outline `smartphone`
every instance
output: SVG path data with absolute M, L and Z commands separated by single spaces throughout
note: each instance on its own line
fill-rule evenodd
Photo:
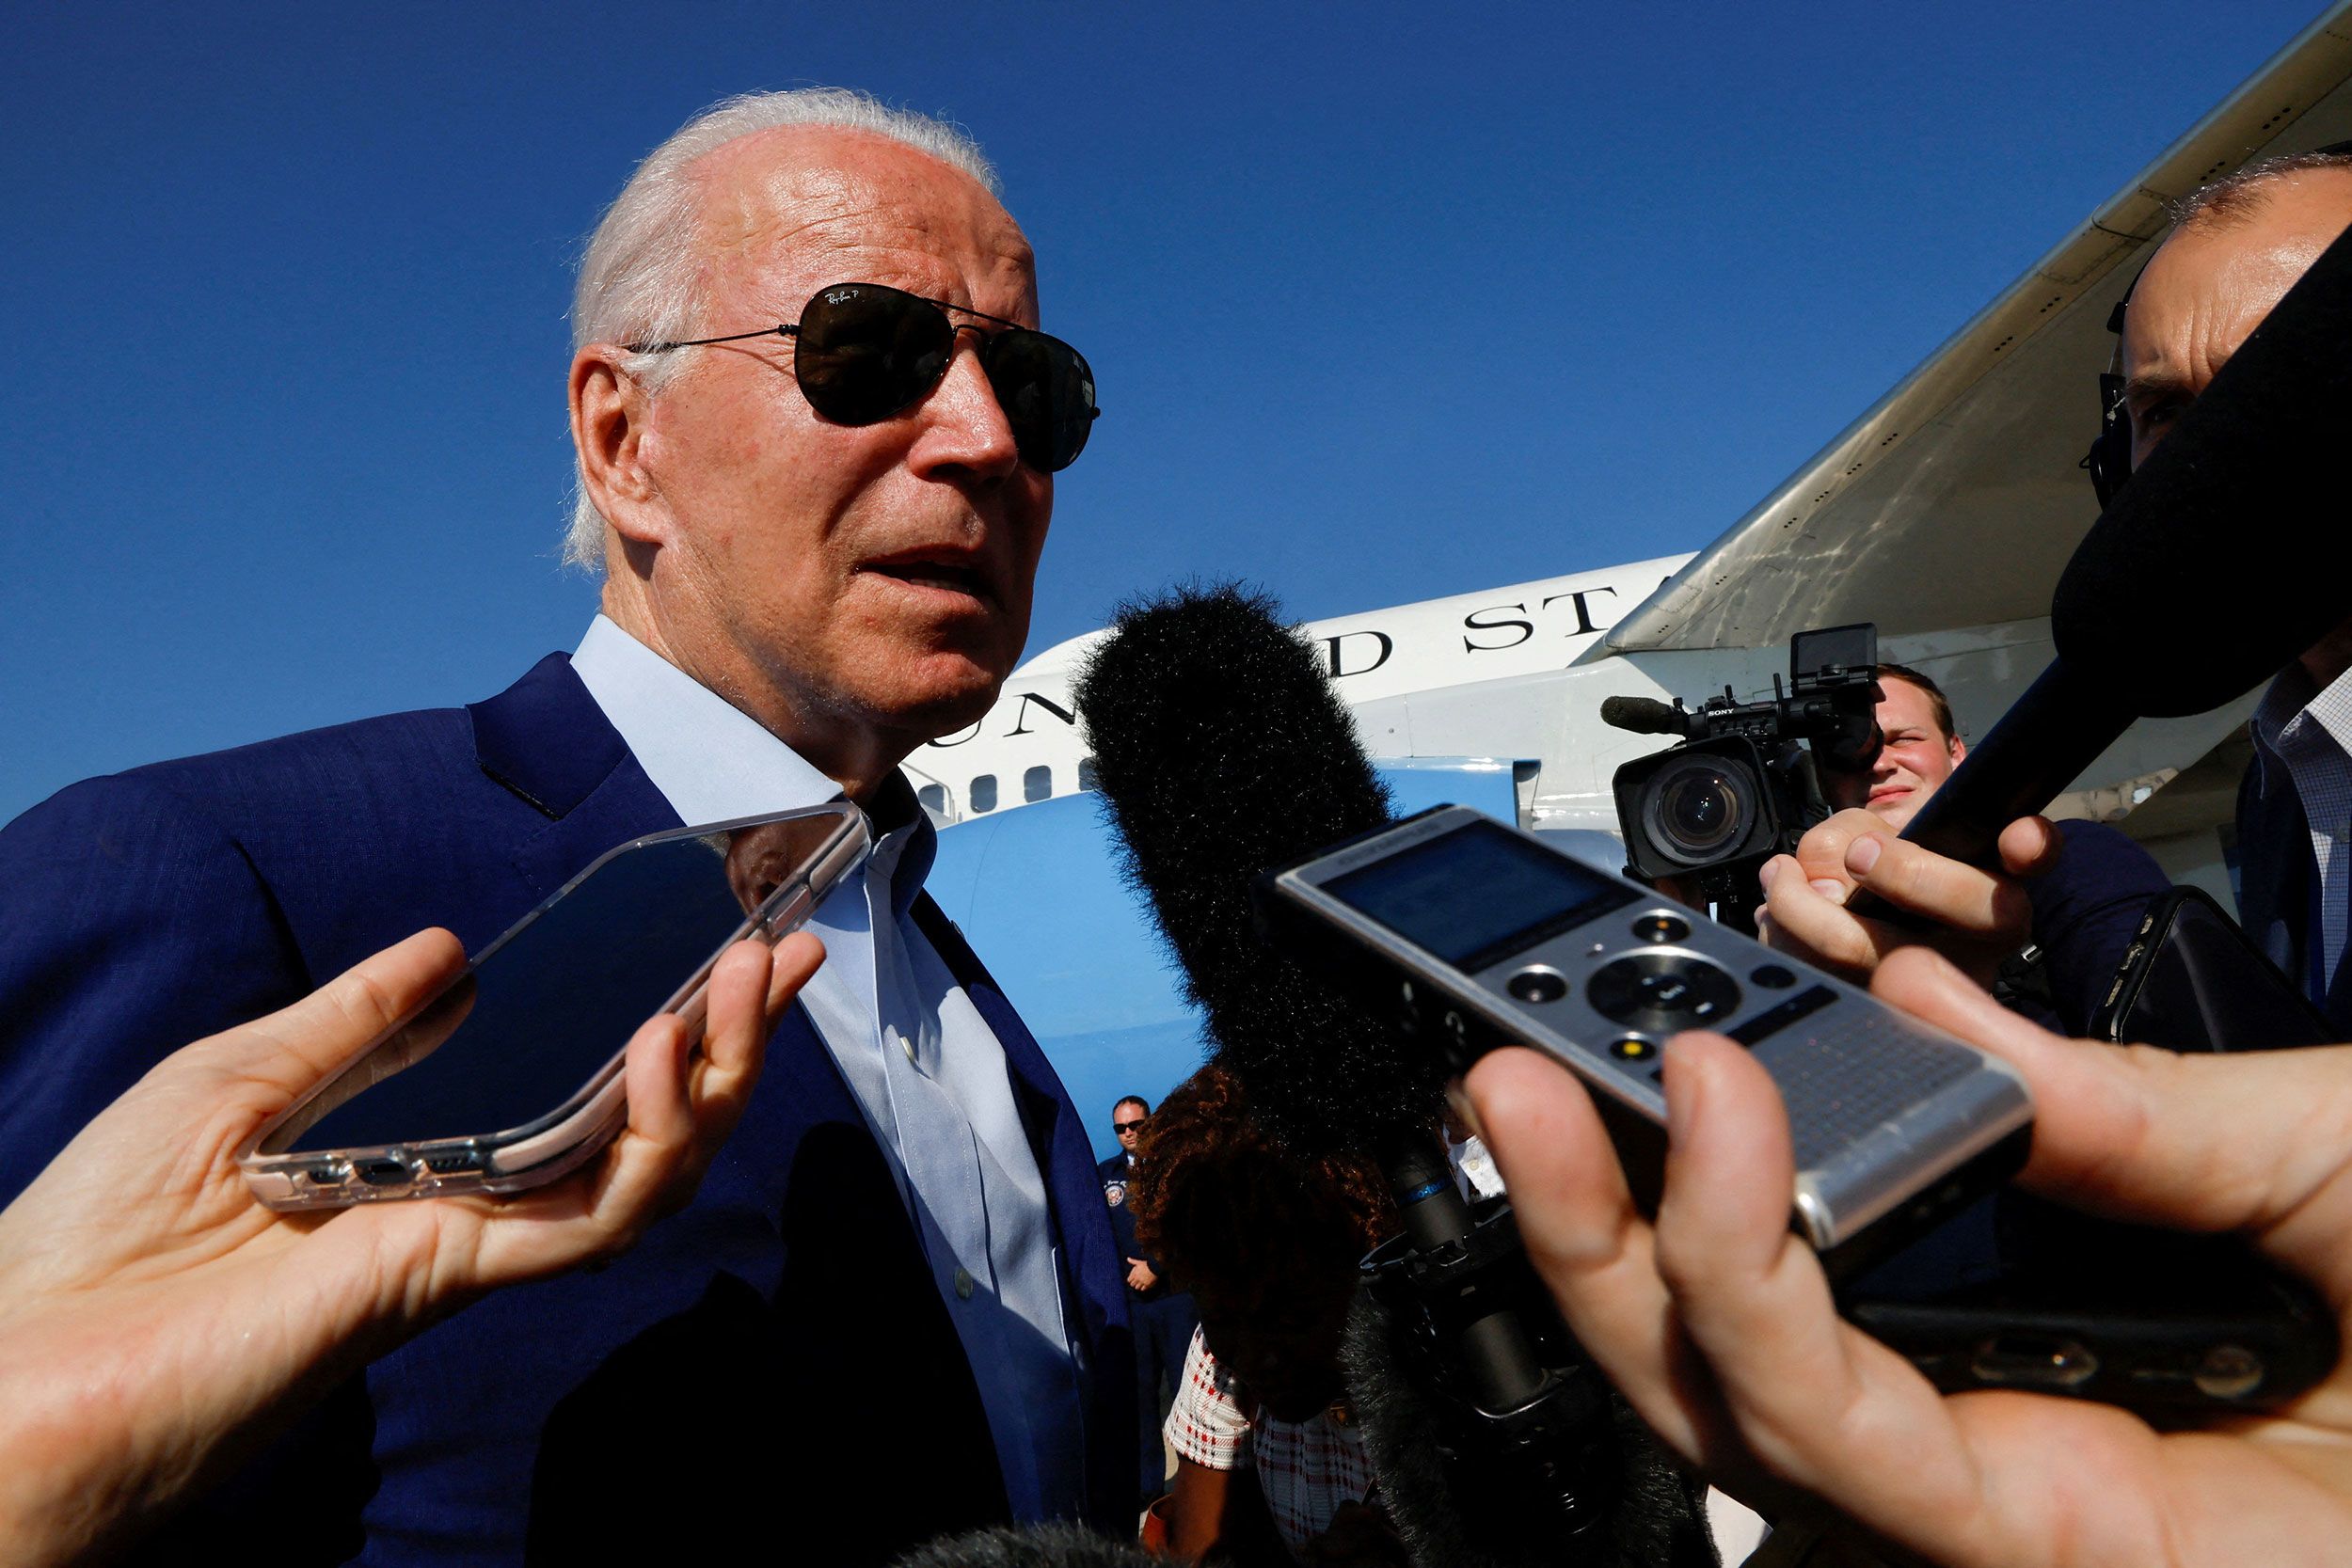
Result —
M 2274 1268 L 2238 1237 L 2185 1234 L 2086 1216 L 2020 1192 L 1994 1196 L 1851 1281 L 1839 1305 L 1847 1318 L 1909 1359 L 1944 1391 L 2014 1389 L 2095 1400 L 2152 1415 L 2203 1416 L 2261 1408 L 2303 1393 L 2329 1373 L 2340 1353 L 2336 1322 L 2315 1291 Z
M 2093 1037 L 2116 1042 L 2151 1044 L 2180 1052 L 2214 1053 L 2278 1049 L 2335 1042 L 2337 1032 L 2209 895 L 2184 886 L 2153 900 L 2090 1027 Z
M 594 1156 L 625 1122 L 624 1050 L 634 1032 L 656 1013 L 675 1013 L 699 1032 L 711 968 L 733 942 L 751 938 L 773 943 L 802 926 L 829 891 L 865 859 L 870 838 L 863 813 L 847 801 L 649 835 L 610 850 L 473 958 L 453 980 L 262 1128 L 238 1160 L 257 1198 L 275 1210 L 302 1210 L 457 1194 L 518 1192 L 560 1179 Z
M 1664 1038 L 1684 1028 L 1714 1029 L 1747 1046 L 1777 1082 L 1789 1117 L 1797 1164 L 1791 1225 L 1821 1253 L 1834 1276 L 1854 1269 L 1990 1189 L 2022 1164 L 2030 1133 L 2032 1101 L 2021 1076 L 2009 1065 L 1621 877 L 1586 865 L 1532 835 L 1459 806 L 1439 806 L 1262 878 L 1258 908 L 1266 936 L 1433 1048 L 1456 1073 L 1492 1046 L 1522 1043 L 1551 1053 L 1581 1079 L 1610 1130 L 1637 1200 L 1653 1210 L 1662 1176 L 1664 1110 L 1660 1056 Z

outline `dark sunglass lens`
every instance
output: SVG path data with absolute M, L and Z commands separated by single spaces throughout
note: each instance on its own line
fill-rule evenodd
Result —
M 983 356 L 991 383 L 1005 412 L 1024 461 L 1041 471 L 1054 472 L 1068 467 L 1084 450 L 1094 415 L 1094 380 L 1083 357 L 1068 344 L 1047 335 L 1023 329 L 995 332 L 987 341 Z
M 821 290 L 803 312 L 795 343 L 795 371 L 802 392 L 819 416 L 844 425 L 866 425 L 889 418 L 919 401 L 942 377 L 955 347 L 953 328 L 943 310 L 915 296 L 878 285 L 846 284 Z

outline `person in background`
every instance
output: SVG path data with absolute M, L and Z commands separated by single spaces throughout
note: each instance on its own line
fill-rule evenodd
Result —
M 1140 1453 L 1139 1505 L 1147 1507 L 1167 1490 L 1169 1469 L 1161 1428 L 1182 1379 L 1184 1363 L 1197 1321 L 1191 1295 L 1172 1287 L 1136 1239 L 1135 1211 L 1129 1197 L 1152 1110 L 1147 1100 L 1131 1094 L 1115 1102 L 1110 1118 L 1120 1150 L 1097 1165 L 1120 1256 L 1125 1264 L 1130 1313 L 1134 1324 Z
M 1998 940 L 1979 946 L 1973 955 L 1979 972 L 2004 1000 L 2048 1026 L 2080 1035 L 2106 995 L 2151 901 L 2170 890 L 2170 880 L 2145 849 L 2110 825 L 2069 820 L 2053 826 L 2053 844 L 2016 895 Z M 1803 896 L 1836 887 L 1833 880 L 1800 887 L 1783 875 L 1800 860 L 1827 853 L 1826 844 L 1870 844 L 1869 854 L 1891 843 L 1967 755 L 1947 696 L 1931 677 L 1907 666 L 1883 662 L 1876 669 L 1881 695 L 1875 712 L 1883 744 L 1867 769 L 1820 769 L 1824 794 L 1842 815 L 1808 832 L 1796 857 L 1776 857 L 1762 869 L 1768 892 L 1758 928 L 1768 943 L 1834 968 L 1867 969 L 1848 952 L 1851 919 L 1834 905 Z
M 1152 1121 L 1145 1165 L 1132 1195 L 1139 1240 L 1193 1295 L 1200 1315 L 1165 1433 L 1177 1461 L 1175 1486 L 1165 1509 L 1168 1547 L 1193 1560 L 1214 1552 L 1235 1563 L 1404 1562 L 1403 1550 L 1375 1503 L 1375 1479 L 1343 1387 L 1340 1360 L 1343 1333 L 1358 1284 L 1358 1260 L 1399 1224 L 1385 1181 L 1371 1161 L 1342 1156 L 1306 1162 L 1263 1133 L 1234 1076 L 1212 1064 L 1168 1094 Z
M 2142 464 L 2251 333 L 2352 221 L 2352 151 L 2339 148 L 2265 160 L 2206 185 L 2178 205 L 2173 230 L 2137 278 L 2122 314 L 2120 355 L 2132 463 Z M 2240 785 L 2236 822 L 2239 922 L 2268 957 L 2344 1035 L 2352 1036 L 2352 760 L 2342 736 L 2352 735 L 2352 591 L 2346 594 L 2346 618 L 2275 677 L 2250 724 L 2256 755 Z M 1927 939 L 1973 974 L 2023 939 L 2032 917 L 2030 876 L 2064 861 L 2074 826 L 2021 818 L 2002 834 L 2002 875 L 1949 861 L 1843 814 L 1810 832 L 1793 858 L 1770 863 L 1769 917 L 1785 941 L 1849 973 L 1867 973 L 1891 950 Z M 1937 923 L 1933 934 L 1847 913 L 1844 891 L 1858 884 Z
M 265 1122 L 447 982 L 465 957 L 448 932 L 427 930 L 365 960 L 299 1004 L 170 1054 L 75 1136 L 0 1217 L 0 1538 L 11 1564 L 66 1563 L 111 1554 L 167 1515 L 345 1373 L 486 1292 L 614 1256 L 688 1196 L 745 1108 L 769 1029 L 822 958 L 816 938 L 796 933 L 775 950 L 744 942 L 723 956 L 710 979 L 707 1031 L 699 1044 L 674 1015 L 649 1021 L 627 1048 L 627 1126 L 584 1169 L 528 1194 L 360 1204 L 336 1213 L 276 1214 L 255 1201 L 233 1157 Z

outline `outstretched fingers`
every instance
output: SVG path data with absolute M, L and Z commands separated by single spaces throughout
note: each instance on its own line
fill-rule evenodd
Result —
M 2030 930 L 2031 908 L 2024 890 L 2015 880 L 1929 850 L 1883 830 L 1857 835 L 1843 847 L 1842 867 L 1856 884 L 1899 909 L 1924 915 L 1955 931 L 1982 940 L 2012 945 L 2023 942 Z
M 800 931 L 784 939 L 762 964 L 755 959 L 761 944 L 743 942 L 731 951 L 713 976 L 708 1028 L 690 1085 L 698 1142 L 705 1160 L 732 1133 L 759 1078 L 768 1039 L 782 1013 L 824 959 L 823 946 L 814 935 Z
M 461 969 L 466 956 L 456 938 L 445 929 L 428 927 L 357 963 L 305 998 L 265 1017 L 200 1040 L 165 1061 L 157 1072 L 206 1069 L 231 1073 L 281 1087 L 288 1099 L 318 1081 L 427 1000 Z
M 1484 1056 L 1463 1080 L 1477 1123 L 1504 1177 L 1530 1259 L 1554 1296 L 1570 1328 L 1644 1419 L 1684 1457 L 1702 1463 L 1720 1451 L 1724 1417 L 1680 1331 L 1669 1294 L 1655 1267 L 1652 1227 L 1640 1216 L 1608 1135 L 1587 1094 L 1565 1068 L 1534 1051 L 1506 1048 Z
M 2329 1239 L 2352 1229 L 2352 1046 L 2201 1057 L 2071 1040 L 2050 1034 L 2002 1007 L 1947 964 L 1923 953 L 1900 955 L 1882 969 L 1872 988 L 1879 996 L 2014 1064 L 2035 1094 L 2036 1127 L 2026 1183 L 2110 1214 L 2196 1230 L 2246 1229 L 2259 1234 L 2278 1258 L 2315 1280 L 2339 1307 L 2352 1300 L 2352 1258 Z
M 1657 1222 L 1656 1261 L 1684 1331 L 1708 1364 L 1741 1448 L 1777 1481 L 1832 1497 L 1867 1523 L 1958 1530 L 1975 1506 L 1979 1481 L 1974 1460 L 1939 1395 L 1901 1358 L 1841 1322 L 1817 1257 L 1789 1228 L 1795 1172 L 1787 1117 L 1770 1076 L 1744 1050 L 1719 1036 L 1692 1034 L 1672 1040 L 1665 1058 L 1670 1135 L 1665 1189 Z
M 675 1016 L 651 1020 L 631 1041 L 626 1073 L 629 1122 L 612 1157 L 614 1166 L 596 1196 L 596 1206 L 621 1232 L 630 1234 L 691 1196 L 708 1162 L 739 1122 L 756 1083 L 773 1022 L 821 961 L 823 948 L 813 936 L 798 932 L 771 950 L 756 941 L 737 943 L 719 958 L 706 988 L 705 1023 L 699 1038 Z

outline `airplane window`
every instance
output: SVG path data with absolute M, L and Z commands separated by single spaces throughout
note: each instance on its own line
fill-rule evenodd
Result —
M 947 810 L 946 795 L 943 785 L 929 783 L 917 790 L 918 800 L 925 808 L 936 815 L 945 816 Z
M 971 809 L 976 813 L 983 813 L 993 810 L 997 802 L 997 781 L 993 773 L 973 778 L 969 787 L 968 797 Z
M 1052 793 L 1051 770 L 1049 766 L 1041 765 L 1025 769 L 1023 782 L 1024 801 L 1033 803 L 1047 799 Z
M 1077 767 L 1077 789 L 1082 792 L 1097 791 L 1099 787 L 1094 758 L 1082 758 Z

